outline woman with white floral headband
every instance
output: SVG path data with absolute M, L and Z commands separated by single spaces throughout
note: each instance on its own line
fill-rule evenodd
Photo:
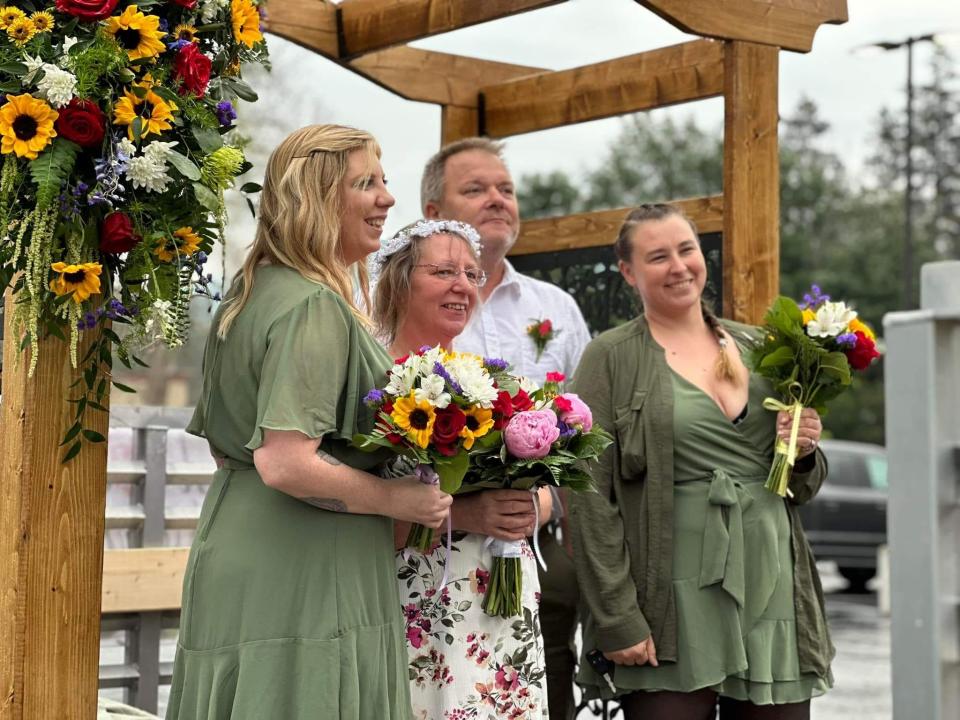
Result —
M 537 521 L 529 491 L 516 490 L 486 490 L 454 499 L 451 515 L 454 532 L 451 553 L 442 545 L 427 555 L 405 550 L 397 554 L 401 602 L 405 620 L 413 707 L 416 718 L 462 718 L 479 717 L 541 719 L 548 718 L 543 646 L 538 612 L 539 586 L 535 560 L 524 538 L 532 534 Z M 371 275 L 376 279 L 373 316 L 378 332 L 396 358 L 425 346 L 451 347 L 453 339 L 463 330 L 479 301 L 479 289 L 487 279 L 480 265 L 480 237 L 472 226 L 454 221 L 422 220 L 402 230 L 372 257 Z M 481 607 L 492 557 L 487 547 L 487 535 L 476 532 L 473 524 L 484 493 L 503 494 L 498 506 L 508 508 L 495 539 L 516 542 L 520 551 L 523 576 L 523 616 L 506 618 L 488 616 Z M 540 523 L 550 518 L 551 494 L 545 489 L 538 493 Z M 397 524 L 397 547 L 404 545 L 407 529 Z

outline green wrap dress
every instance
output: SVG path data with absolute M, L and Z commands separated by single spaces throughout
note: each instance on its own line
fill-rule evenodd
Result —
M 188 431 L 206 437 L 215 453 L 226 458 L 205 499 L 185 574 L 179 641 L 167 714 L 168 720 L 241 720 L 343 718 L 354 720 L 408 720 L 411 716 L 404 640 L 393 554 L 392 521 L 387 517 L 330 512 L 316 508 L 265 485 L 253 465 L 253 451 L 262 444 L 264 429 L 296 430 L 314 438 L 323 437 L 321 449 L 352 467 L 371 469 L 385 458 L 348 447 L 352 434 L 370 430 L 373 417 L 362 401 L 368 390 L 384 383 L 389 357 L 355 319 L 346 303 L 336 293 L 281 266 L 258 267 L 252 295 L 223 342 L 212 331 L 205 352 L 203 393 Z
M 772 392 L 762 377 L 751 376 L 747 414 L 737 425 L 729 420 L 710 396 L 672 370 L 674 401 L 674 546 L 672 576 L 677 615 L 679 655 L 676 662 L 661 662 L 660 666 L 616 666 L 613 679 L 619 693 L 641 690 L 689 692 L 709 687 L 723 696 L 762 705 L 800 702 L 825 693 L 833 679 L 799 671 L 790 524 L 784 501 L 763 487 L 772 461 L 775 438 L 775 414 L 762 408 L 762 399 Z

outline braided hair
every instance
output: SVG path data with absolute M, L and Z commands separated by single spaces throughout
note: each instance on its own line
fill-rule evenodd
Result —
M 699 235 L 695 223 L 676 205 L 668 203 L 646 203 L 638 206 L 628 213 L 621 226 L 614 244 L 614 251 L 618 259 L 626 264 L 631 262 L 633 248 L 632 239 L 637 227 L 643 223 L 663 220 L 672 217 L 678 217 L 685 221 L 699 240 Z M 719 378 L 729 381 L 735 385 L 739 384 L 740 378 L 736 372 L 730 359 L 728 349 L 729 340 L 723 330 L 720 321 L 706 302 L 701 297 L 701 310 L 704 321 L 716 338 L 720 349 L 716 365 L 716 373 Z

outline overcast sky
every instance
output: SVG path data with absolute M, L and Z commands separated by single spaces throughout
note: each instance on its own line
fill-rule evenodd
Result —
M 904 50 L 863 55 L 851 52 L 853 48 L 876 41 L 898 41 L 912 35 L 951 31 L 958 33 L 949 40 L 960 59 L 960 0 L 848 0 L 850 20 L 844 25 L 825 25 L 818 31 L 810 54 L 780 53 L 780 113 L 789 113 L 804 94 L 812 97 L 831 126 L 829 142 L 856 169 L 869 150 L 872 126 L 881 106 L 901 108 L 905 101 L 906 55 Z M 241 107 L 242 129 L 271 146 L 296 127 L 313 122 L 338 122 L 370 130 L 383 145 L 383 163 L 397 203 L 386 225 L 389 234 L 419 215 L 418 187 L 423 162 L 439 146 L 440 114 L 437 106 L 406 101 L 325 59 L 268 34 L 274 69 L 272 75 L 253 73 L 248 77 L 262 97 L 258 103 Z M 694 39 L 630 0 L 570 0 L 562 4 L 419 41 L 416 47 L 553 69 L 574 67 Z M 508 138 L 507 160 L 517 180 L 525 173 L 562 169 L 576 176 L 595 164 L 616 134 L 622 120 L 614 118 Z M 656 111 L 683 119 L 693 114 L 703 128 L 722 131 L 722 98 Z M 230 235 L 234 249 L 250 244 L 252 229 L 236 205 Z M 931 45 L 918 45 L 915 54 L 915 83 L 926 80 Z

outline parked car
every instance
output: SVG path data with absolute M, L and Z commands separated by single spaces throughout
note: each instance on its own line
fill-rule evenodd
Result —
M 885 450 L 882 446 L 865 443 L 835 440 L 824 440 L 820 445 L 827 458 L 829 470 L 827 479 L 816 498 L 800 508 L 802 523 L 817 560 L 835 561 L 842 576 L 849 581 L 854 590 L 863 590 L 866 584 L 876 573 L 878 547 L 886 543 L 887 465 Z

